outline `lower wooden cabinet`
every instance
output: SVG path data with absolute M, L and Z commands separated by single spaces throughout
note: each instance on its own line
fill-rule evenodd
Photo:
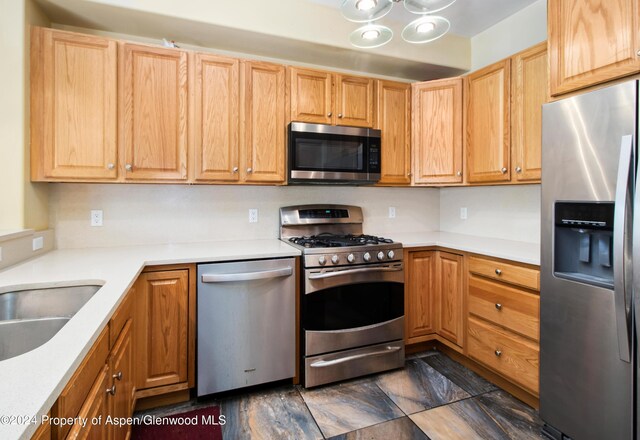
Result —
M 109 414 L 109 394 L 110 370 L 108 365 L 105 365 L 98 376 L 91 389 L 78 415 L 77 416 L 79 420 L 88 420 L 87 424 L 74 424 L 66 438 L 67 440 L 92 439 L 99 440 L 111 438 L 111 425 L 106 423 L 106 419 Z M 93 419 L 97 420 L 100 419 L 103 423 L 92 423 Z
M 135 389 L 134 385 L 132 321 L 128 320 L 112 351 L 109 362 L 109 369 L 112 381 L 111 384 L 109 400 L 109 415 L 120 420 L 130 417 L 134 409 L 134 395 Z M 131 426 L 127 424 L 116 425 L 112 425 L 112 440 L 125 440 L 129 438 Z
M 436 313 L 436 333 L 459 346 L 463 346 L 463 256 L 446 252 L 437 252 L 436 269 L 437 284 Z

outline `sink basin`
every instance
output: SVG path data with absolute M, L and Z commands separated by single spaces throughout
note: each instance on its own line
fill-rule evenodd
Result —
M 82 285 L 22 290 L 16 290 L 0 294 L 0 361 L 21 355 L 42 345 L 51 339 L 92 296 L 100 289 L 101 285 Z

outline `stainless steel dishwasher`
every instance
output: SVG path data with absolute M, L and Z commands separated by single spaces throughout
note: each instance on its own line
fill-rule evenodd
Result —
M 197 318 L 197 395 L 200 396 L 293 377 L 295 373 L 295 261 L 292 257 L 287 259 L 259 260 L 205 264 L 198 265 Z

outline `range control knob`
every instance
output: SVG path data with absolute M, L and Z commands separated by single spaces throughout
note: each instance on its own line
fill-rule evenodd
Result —
M 378 260 L 383 260 L 385 256 L 384 252 L 380 251 L 381 252 L 378 252 L 377 256 Z
M 320 256 L 318 259 L 318 263 L 322 266 L 326 264 L 326 260 L 324 256 Z
M 333 255 L 331 259 L 331 260 L 333 264 L 337 264 L 339 261 L 339 256 L 337 255 Z
M 366 252 L 363 256 L 363 260 L 366 262 L 370 262 L 371 260 L 371 256 L 369 252 Z
M 395 254 L 393 250 L 389 250 L 391 251 L 388 251 L 387 256 L 389 259 L 393 259 L 395 256 Z
M 349 263 L 353 263 L 355 261 L 355 257 L 354 254 L 349 254 L 347 257 L 347 259 Z

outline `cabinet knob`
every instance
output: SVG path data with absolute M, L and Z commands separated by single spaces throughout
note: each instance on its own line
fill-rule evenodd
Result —
M 236 166 L 237 167 L 233 167 L 232 171 L 233 173 L 237 173 L 239 170 L 240 169 Z
M 338 118 L 343 118 L 343 114 L 339 113 L 338 116 Z
M 125 166 L 125 170 L 128 171 L 132 171 L 132 167 L 133 168 L 131 164 L 126 164 Z
M 640 58 L 640 49 L 637 53 L 637 57 L 638 55 Z
M 109 170 L 113 170 L 115 168 L 115 164 L 113 163 L 109 163 L 108 162 L 107 167 Z
M 503 273 L 502 272 L 500 269 L 495 269 L 495 274 L 499 276 Z
M 506 167 L 502 167 L 504 168 L 501 168 L 501 172 L 504 174 L 508 171 Z
M 502 351 L 500 350 L 495 350 L 495 352 L 494 352 L 496 357 L 500 357 L 502 355 Z
M 116 393 L 116 386 L 115 384 L 111 387 L 106 389 L 106 393 L 108 394 L 115 395 Z
M 408 177 L 411 177 L 412 175 L 411 171 L 410 173 L 409 171 L 407 174 Z
M 501 311 L 502 309 L 502 304 L 498 303 L 497 304 L 496 302 L 495 307 L 498 311 Z
M 252 173 L 253 171 L 253 169 L 251 168 L 247 168 L 246 172 L 248 173 Z
M 522 168 L 518 166 L 518 167 L 515 168 L 516 173 L 520 173 L 522 172 Z
M 327 115 L 327 117 L 331 117 L 332 116 L 332 112 L 328 112 Z
M 116 374 L 113 374 L 112 377 L 117 380 L 120 381 L 122 380 L 122 371 L 120 371 Z
M 462 176 L 462 171 L 457 171 L 456 174 L 459 178 L 460 177 Z

